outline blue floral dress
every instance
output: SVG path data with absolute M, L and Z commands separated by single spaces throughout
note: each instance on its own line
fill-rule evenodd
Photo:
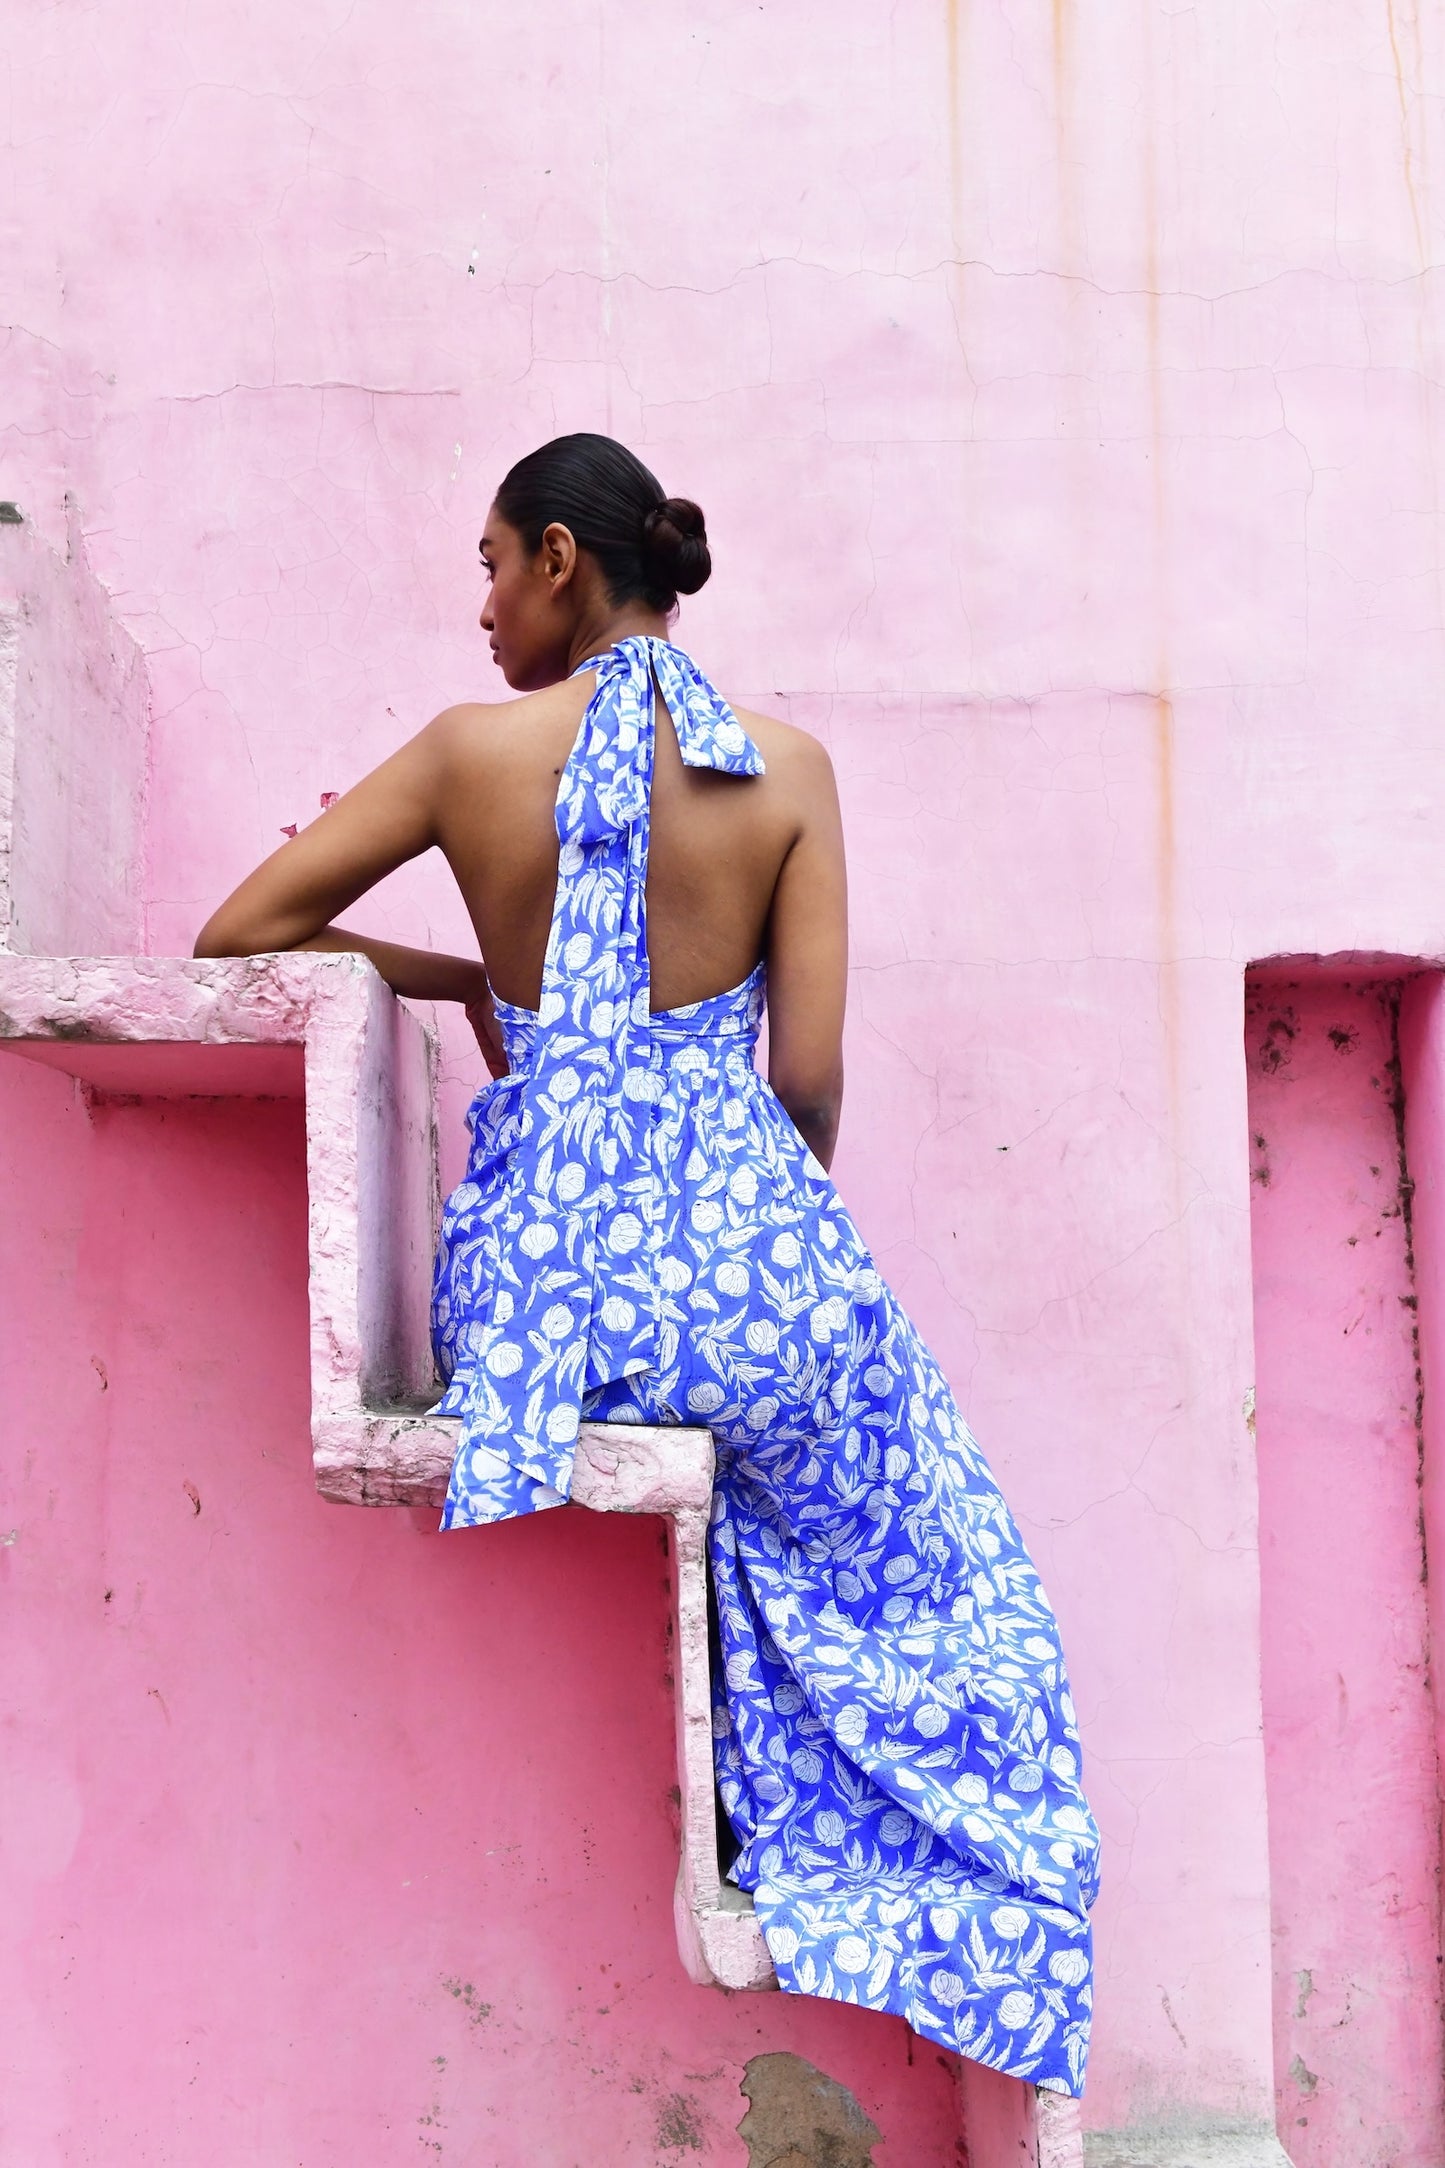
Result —
M 656 692 L 661 687 L 685 763 L 756 776 L 764 763 L 734 715 L 687 654 L 660 639 L 628 638 L 591 664 L 598 679 L 558 789 L 559 875 L 539 1009 L 496 1003 L 512 1069 L 475 1098 L 468 1169 L 445 1207 L 434 1285 L 433 1338 L 447 1389 L 438 1412 L 461 1419 L 444 1527 L 490 1522 L 565 1501 L 580 1420 L 706 1423 L 717 1443 L 710 1549 L 723 1664 L 713 1687 L 716 1779 L 740 1848 L 731 1876 L 752 1894 L 782 1987 L 895 2012 L 940 2045 L 1052 2090 L 1082 2090 L 1092 1997 L 1088 1909 L 1096 1889 L 1097 1833 L 1081 1788 L 1078 1734 L 1054 1617 L 1018 1531 L 937 1365 L 881 1278 L 830 1180 L 752 1063 L 765 992 L 761 965 L 738 987 L 686 1008 L 651 1014 L 644 909 Z

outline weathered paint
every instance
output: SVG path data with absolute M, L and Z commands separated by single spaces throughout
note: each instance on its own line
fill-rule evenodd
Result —
M 1282 2134 L 1297 2168 L 1433 2168 L 1445 2152 L 1440 1915 L 1440 1785 L 1430 1678 L 1417 1301 L 1397 1038 L 1401 985 L 1349 973 L 1265 975 L 1251 989 L 1246 1037 L 1252 1158 L 1265 1712 L 1275 1952 L 1275 2063 Z M 1417 1133 L 1416 1156 L 1431 1165 L 1442 1149 L 1439 1128 Z
M 777 2053 L 756 2056 L 746 2065 L 741 2085 L 749 2106 L 738 2128 L 748 2147 L 748 2168 L 812 2168 L 815 2163 L 827 2163 L 829 2168 L 872 2168 L 881 2134 L 846 2088 L 797 2056 Z
M 1411 1242 L 1418 1325 L 1419 1515 L 1427 1575 L 1428 1662 L 1432 1691 L 1436 1772 L 1445 1770 L 1445 1609 L 1440 1597 L 1445 1568 L 1445 1156 L 1440 1147 L 1445 1134 L 1445 976 L 1435 971 L 1408 980 L 1402 992 L 1398 1032 L 1404 1117 L 1404 1156 L 1409 1183 Z M 1438 1872 L 1434 1896 L 1437 1908 L 1436 1934 L 1445 1953 L 1445 1923 L 1438 1914 L 1442 1888 Z
M 89 568 L 82 526 L 73 505 L 68 505 L 64 558 L 49 549 L 26 520 L 0 522 L 0 951 L 124 953 L 144 946 L 143 821 L 150 693 L 141 651 L 115 615 L 110 596 Z

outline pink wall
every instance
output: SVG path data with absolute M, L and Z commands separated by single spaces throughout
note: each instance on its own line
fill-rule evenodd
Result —
M 1418 1305 L 1418 1348 L 1421 1425 L 1418 1448 L 1420 1486 L 1419 1518 L 1428 1572 L 1439 1585 L 1445 1559 L 1445 975 L 1435 971 L 1406 982 L 1400 1008 L 1399 1039 L 1405 1118 L 1405 1148 L 1411 1186 L 1411 1230 L 1415 1289 Z M 1438 1683 L 1445 1679 L 1445 1606 L 1435 1594 L 1428 1603 L 1429 1659 L 1434 1698 L 1436 1770 L 1445 1769 L 1445 1697 Z
M 48 548 L 27 523 L 0 525 L 0 949 L 49 954 L 90 950 L 133 954 L 145 933 L 144 848 L 149 687 L 143 654 L 114 615 L 110 595 L 88 566 L 83 524 L 72 499 L 66 508 L 65 558 Z
M 610 426 L 708 507 L 719 573 L 681 630 L 727 688 L 819 730 L 837 758 L 852 848 L 856 957 L 840 1182 L 989 1446 L 1064 1615 L 1110 1861 L 1099 1917 L 1101 2006 L 1087 2121 L 1096 2133 L 1265 2127 L 1273 2116 L 1269 1875 L 1262 1743 L 1242 969 L 1254 957 L 1302 952 L 1441 957 L 1439 295 L 1440 19 L 1414 4 L 1174 10 L 1159 4 L 834 9 L 827 22 L 733 1 L 671 11 L 253 3 L 187 11 L 19 9 L 11 31 L 3 487 L 58 542 L 65 489 L 153 686 L 146 880 L 150 947 L 182 950 L 217 894 L 277 838 L 446 700 L 494 691 L 475 632 L 475 539 L 497 473 L 554 428 Z M 201 1258 L 243 1202 L 235 1155 L 282 1117 L 191 1114 L 154 1155 L 159 1238 L 124 1234 L 107 1191 L 36 1304 L 69 1381 L 13 1370 L 30 1460 L 6 1571 L 43 1541 L 24 1633 L 71 1656 L 61 1710 L 32 1679 L 17 1717 L 70 1803 L 33 1902 L 24 2168 L 61 2125 L 106 2158 L 105 2114 L 164 2156 L 202 2052 L 218 2125 L 343 2161 L 384 2111 L 414 2140 L 428 2056 L 446 2055 L 458 2154 L 494 2106 L 528 2160 L 572 2160 L 554 2118 L 644 2117 L 658 2090 L 701 2088 L 706 2158 L 735 2160 L 736 2078 L 749 2042 L 793 2046 L 856 2090 L 898 2164 L 946 2157 L 943 2079 L 852 2013 L 692 1998 L 667 1951 L 661 1598 L 646 1529 L 562 1521 L 453 1546 L 307 1503 L 298 1292 L 264 1264 L 299 1202 L 256 1177 L 242 1305 L 195 1265 L 136 1310 L 135 1399 L 82 1402 L 77 1320 L 145 1256 Z M 129 1920 L 169 1842 L 151 1733 L 103 1767 L 86 1698 L 103 1510 L 125 1526 L 124 1565 L 163 1615 L 167 1702 L 254 1755 L 213 1887 L 163 1901 L 175 1962 L 135 2008 Z M 464 938 L 441 868 L 426 863 L 390 881 L 357 922 L 410 938 Z M 588 1899 L 588 1948 L 628 1977 L 605 2020 L 556 1959 L 561 1862 Z M 229 1541 L 195 1574 L 192 1440 L 218 1456 Z M 442 1098 L 453 1168 L 476 1059 L 450 1031 Z M 507 2024 L 433 2023 L 440 1977 L 469 1977 Z M 191 1815 L 238 1797 L 230 1769 L 165 1763 Z M 586 1746 L 605 1709 L 636 1773 L 601 1793 Z M 118 2004 L 151 2049 L 108 2094 Z M 136 1180 L 140 1137 L 160 1116 L 114 1117 L 117 1179 Z M 67 2004 L 57 1920 L 93 1938 Z M 73 1472 L 99 1463 L 103 1418 L 123 1427 L 103 1492 Z M 484 1935 L 507 1984 L 494 1998 L 464 1961 Z M 284 1827 L 327 1885 L 278 1865 Z M 211 1633 L 236 1667 L 221 1723 Z M 542 1698 L 583 1728 L 537 1733 Z
M 1400 986 L 1332 974 L 1259 979 L 1248 1007 L 1265 1711 L 1276 1963 L 1275 2038 L 1284 2137 L 1297 2168 L 1433 2168 L 1445 2152 L 1445 2078 L 1438 2053 L 1442 2027 L 1439 1780 L 1430 1674 L 1416 1279 L 1398 1066 Z M 1415 1162 L 1431 1168 L 1444 1142 L 1436 1106 L 1433 1126 L 1415 1135 Z

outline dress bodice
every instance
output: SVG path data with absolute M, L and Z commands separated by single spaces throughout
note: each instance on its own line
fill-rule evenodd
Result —
M 666 701 L 684 763 L 745 777 L 763 773 L 763 758 L 719 693 L 688 655 L 664 640 L 635 636 L 583 664 L 597 679 L 556 794 L 559 869 L 538 1009 L 495 1004 L 513 1073 L 481 1093 L 473 1107 L 474 1152 L 509 1165 L 503 1245 L 491 1266 L 486 1313 L 469 1323 L 467 1348 L 438 1411 L 464 1420 L 447 1507 L 447 1521 L 499 1518 L 566 1499 L 583 1398 L 595 1387 L 653 1367 L 661 1299 L 655 1272 L 659 1196 L 652 1144 L 653 1113 L 684 1050 L 726 1040 L 750 1051 L 761 1015 L 764 978 L 761 964 L 738 986 L 698 1003 L 652 1015 L 646 936 L 646 890 L 658 688 Z M 625 1301 L 611 1282 L 626 1274 Z

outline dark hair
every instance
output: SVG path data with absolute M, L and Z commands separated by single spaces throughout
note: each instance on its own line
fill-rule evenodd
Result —
M 498 489 L 495 500 L 498 511 L 519 534 L 528 553 L 538 550 L 545 527 L 554 522 L 567 526 L 577 543 L 598 561 L 615 604 L 638 600 L 659 611 L 671 611 L 680 594 L 692 594 L 702 587 L 712 571 L 703 513 L 693 501 L 665 496 L 655 477 L 630 450 L 609 437 L 581 431 L 551 441 L 514 464 Z

